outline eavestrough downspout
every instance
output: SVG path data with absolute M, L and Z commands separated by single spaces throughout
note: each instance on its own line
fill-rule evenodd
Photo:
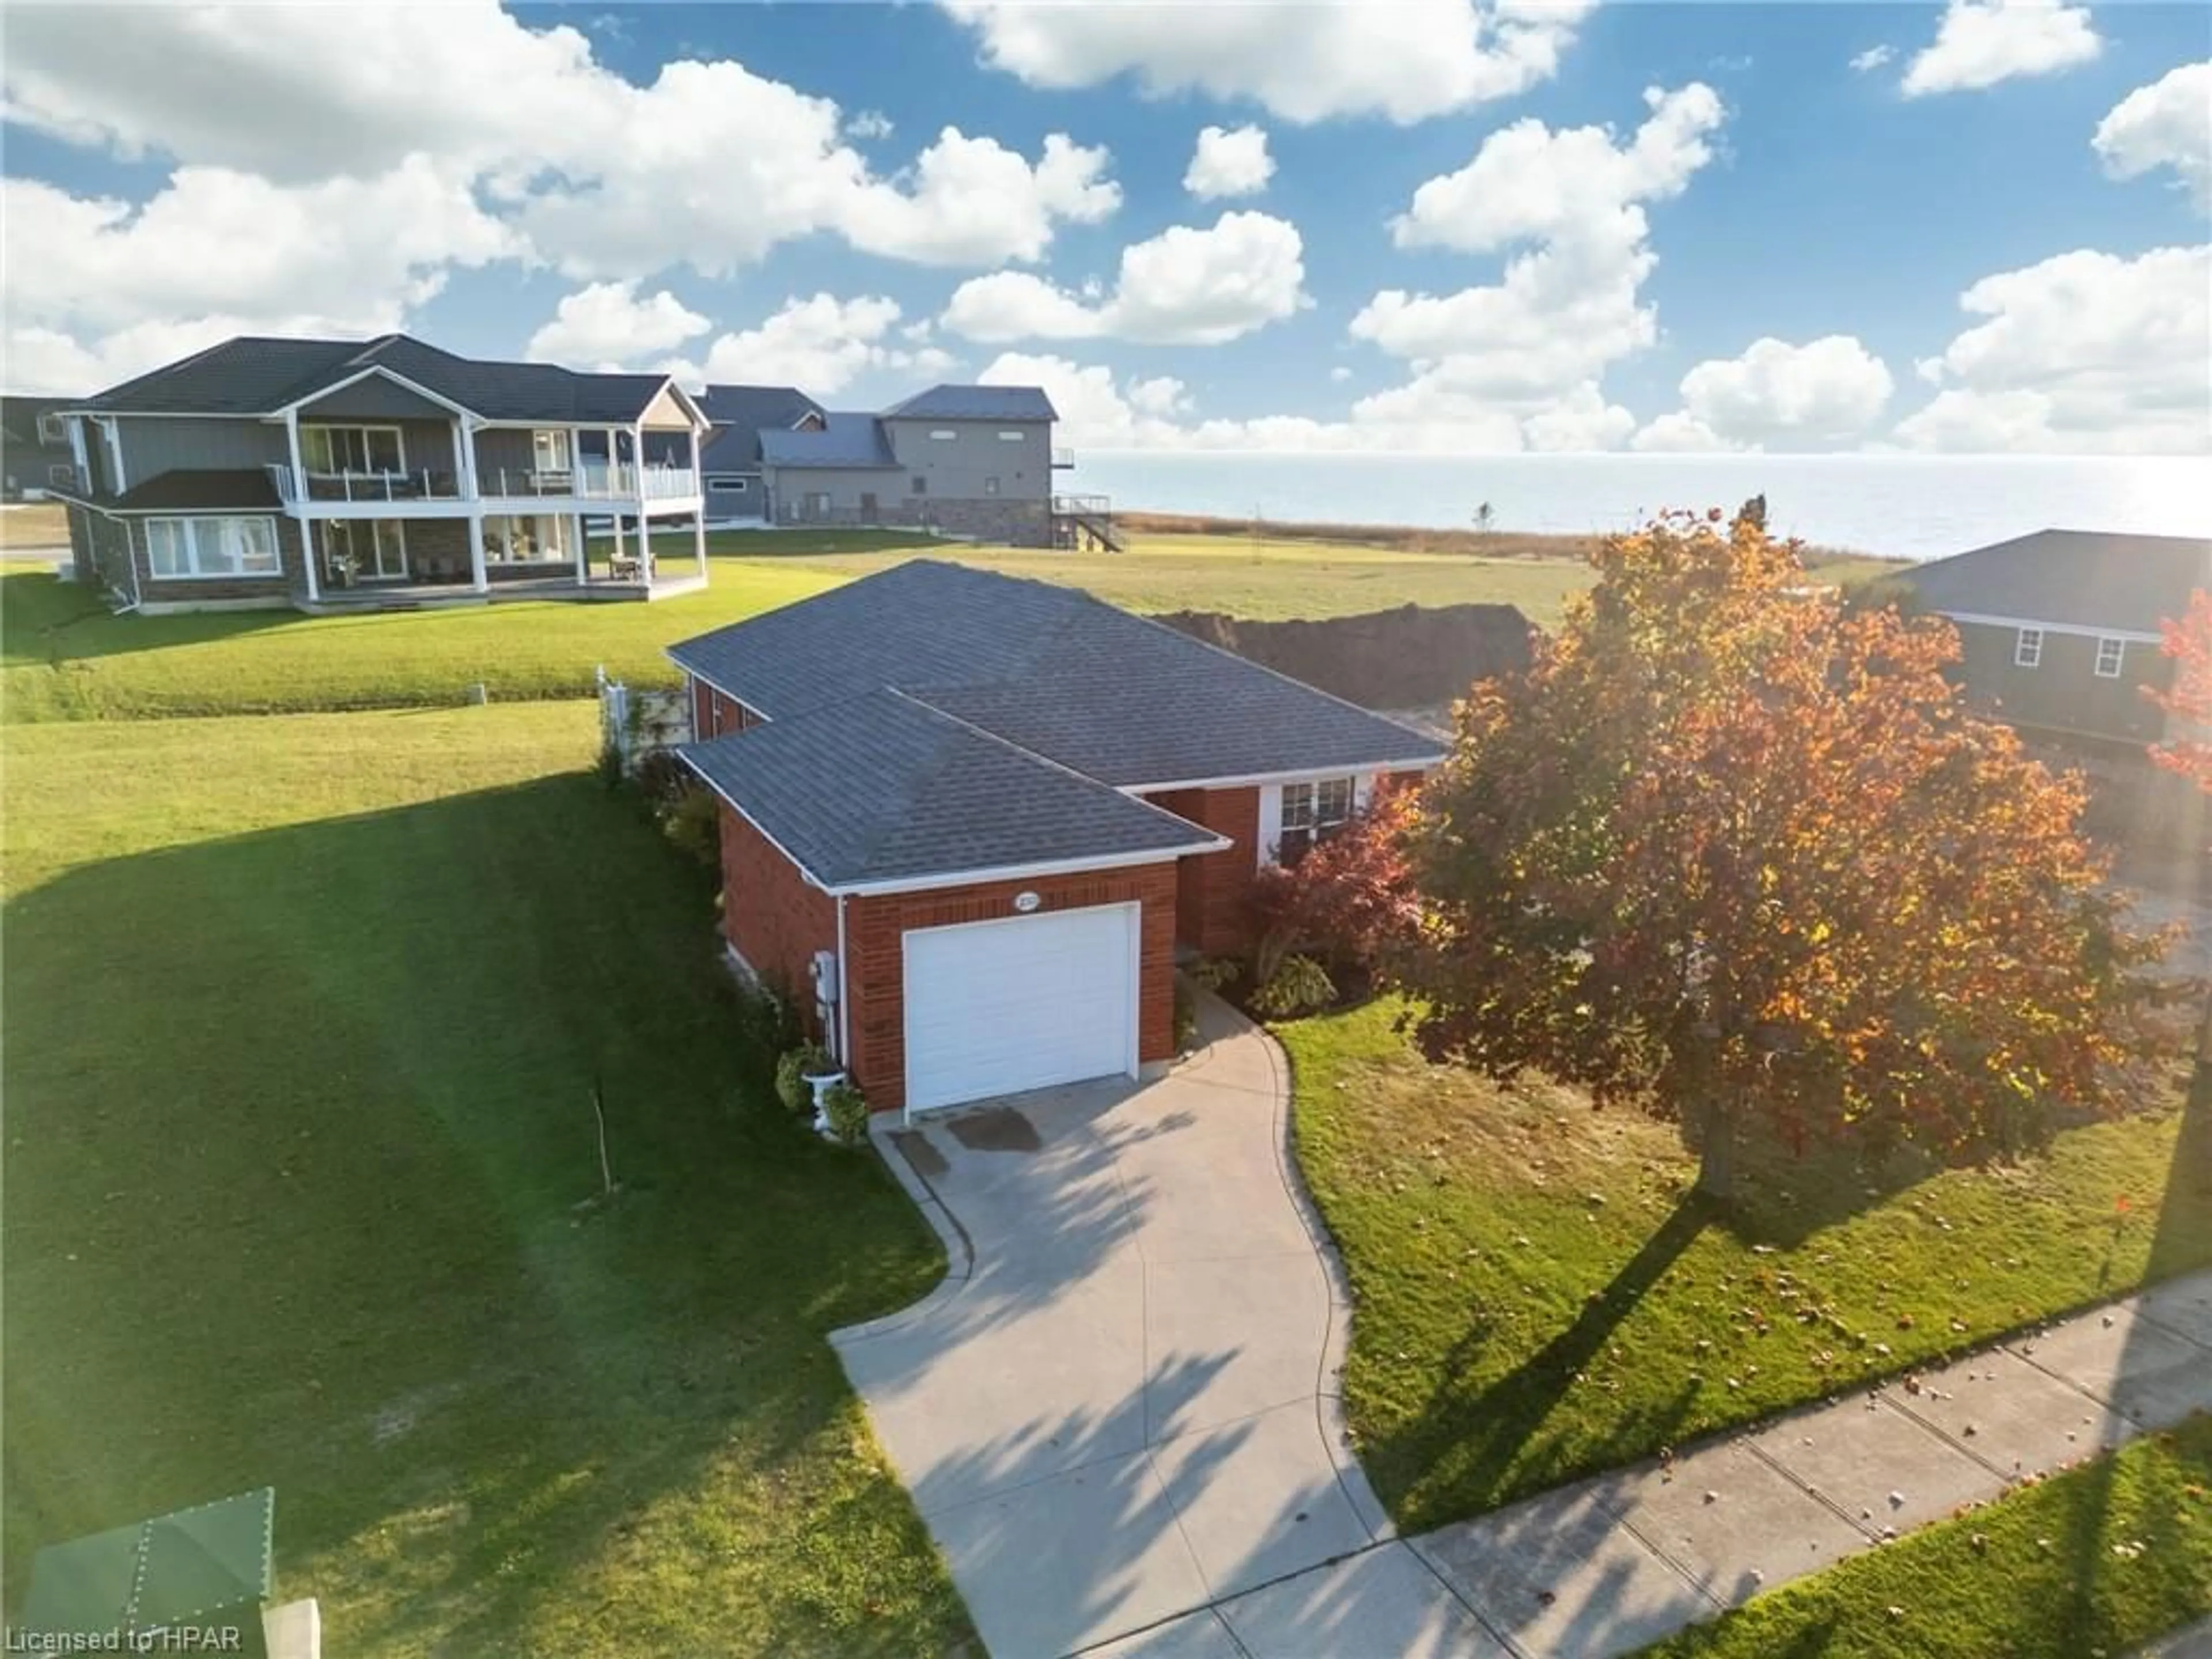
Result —
M 837 1060 L 850 1074 L 848 992 L 847 963 L 846 896 L 840 893 L 836 901 L 837 972 Z

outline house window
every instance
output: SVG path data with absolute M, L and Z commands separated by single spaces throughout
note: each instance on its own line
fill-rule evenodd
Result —
M 66 463 L 53 463 L 49 465 L 49 484 L 66 489 L 76 487 L 77 483 L 77 471 L 73 465 Z
M 539 429 L 532 433 L 533 465 L 538 473 L 568 474 L 573 469 L 572 433 L 562 429 Z
M 2044 630 L 2039 628 L 2020 628 L 2016 635 L 2014 665 L 2020 667 L 2032 669 L 2039 667 L 2044 643 Z
M 2124 659 L 2125 641 L 2117 638 L 2101 638 L 2098 641 L 2094 672 L 2098 678 L 2118 678 L 2121 675 Z
M 931 440 L 941 441 L 957 441 L 957 430 L 940 428 L 932 430 L 928 434 Z
M 573 562 L 574 552 L 571 519 L 562 514 L 488 515 L 483 527 L 486 562 L 504 564 Z
M 1277 861 L 1286 867 L 1294 866 L 1315 843 L 1329 839 L 1352 819 L 1356 799 L 1355 779 L 1348 776 L 1284 786 Z
M 1000 479 L 995 477 L 988 477 L 984 481 L 984 492 L 986 495 L 994 496 L 1000 495 Z
M 149 573 L 154 578 L 170 579 L 276 576 L 283 574 L 274 520 L 267 517 L 210 517 L 185 519 L 149 519 L 145 524 Z
M 400 520 L 327 520 L 323 526 L 325 568 L 333 580 L 340 582 L 404 579 L 408 574 L 404 526 Z
M 301 428 L 300 435 L 305 467 L 313 473 L 397 473 L 405 471 L 401 431 L 397 426 L 337 426 L 319 424 Z
M 57 412 L 40 415 L 37 423 L 39 442 L 44 446 L 62 446 L 70 443 L 70 439 L 65 417 Z
M 748 489 L 749 480 L 743 477 L 723 475 L 709 475 L 707 478 L 707 486 L 710 492 L 723 493 L 744 493 Z
M 1021 442 L 1026 434 L 1018 430 L 1000 430 L 996 435 L 1000 441 Z
M 926 495 L 927 489 L 927 479 L 921 476 L 915 476 L 912 479 L 912 494 L 917 495 Z

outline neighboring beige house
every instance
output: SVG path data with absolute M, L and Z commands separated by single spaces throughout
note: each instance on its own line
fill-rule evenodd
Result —
M 710 426 L 701 407 L 665 374 L 580 374 L 556 366 L 464 359 L 398 333 L 367 341 L 238 337 L 64 409 L 73 476 L 48 492 L 69 503 L 71 545 L 80 579 L 102 584 L 126 607 L 143 611 L 294 607 L 312 611 L 480 602 L 499 597 L 652 599 L 704 586 L 708 569 L 697 458 Z M 587 526 L 612 529 L 595 544 Z

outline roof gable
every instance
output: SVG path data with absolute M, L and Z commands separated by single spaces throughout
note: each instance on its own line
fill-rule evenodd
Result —
M 763 465 L 783 467 L 896 469 L 898 464 L 878 418 L 866 413 L 826 412 L 821 429 L 760 430 L 759 441 Z
M 892 690 L 880 689 L 854 699 L 682 749 L 684 762 L 824 887 L 836 889 L 1063 862 L 1175 857 L 1221 845 L 1213 833 L 1024 751 Z

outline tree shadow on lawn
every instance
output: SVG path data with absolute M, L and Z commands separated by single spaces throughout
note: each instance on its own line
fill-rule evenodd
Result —
M 1401 1431 L 1362 1447 L 1362 1455 L 1382 1471 L 1385 1487 L 1406 1490 L 1439 1443 L 1450 1446 L 1455 1470 L 1451 1483 L 1455 1509 L 1478 1497 L 1485 1509 L 1523 1485 L 1515 1468 L 1559 1404 L 1649 1291 L 1660 1282 L 1715 1218 L 1711 1201 L 1693 1194 L 1682 1200 L 1602 1291 L 1593 1292 L 1572 1322 L 1511 1371 L 1474 1393 L 1462 1392 L 1463 1382 L 1479 1364 L 1493 1328 L 1488 1321 L 1479 1321 L 1455 1344 L 1428 1401 Z M 1648 1410 L 1624 1412 L 1614 1419 L 1603 1443 L 1578 1449 L 1575 1467 L 1554 1472 L 1559 1480 L 1589 1468 L 1625 1462 L 1667 1440 L 1688 1413 L 1698 1388 L 1687 1381 L 1668 1401 Z
M 673 854 L 632 805 L 577 775 L 80 866 L 6 906 L 8 1553 L 12 1566 L 37 1546 L 264 1483 L 277 1486 L 281 1591 L 318 1595 L 343 1645 L 510 1651 L 542 1618 L 583 1646 L 669 1616 L 669 1601 L 741 1607 L 746 1638 L 769 1650 L 908 1645 L 963 1626 L 904 1497 L 853 1450 L 860 1418 L 824 1334 L 912 1300 L 942 1271 L 935 1246 L 881 1168 L 803 1134 L 775 1104 L 711 952 L 711 878 Z M 604 1085 L 617 1198 L 599 1206 L 590 1090 Z M 821 1565 L 844 1515 L 867 1559 Z M 745 1559 L 765 1553 L 798 1583 L 778 1589 Z M 848 1623 L 866 1599 L 910 1614 Z

